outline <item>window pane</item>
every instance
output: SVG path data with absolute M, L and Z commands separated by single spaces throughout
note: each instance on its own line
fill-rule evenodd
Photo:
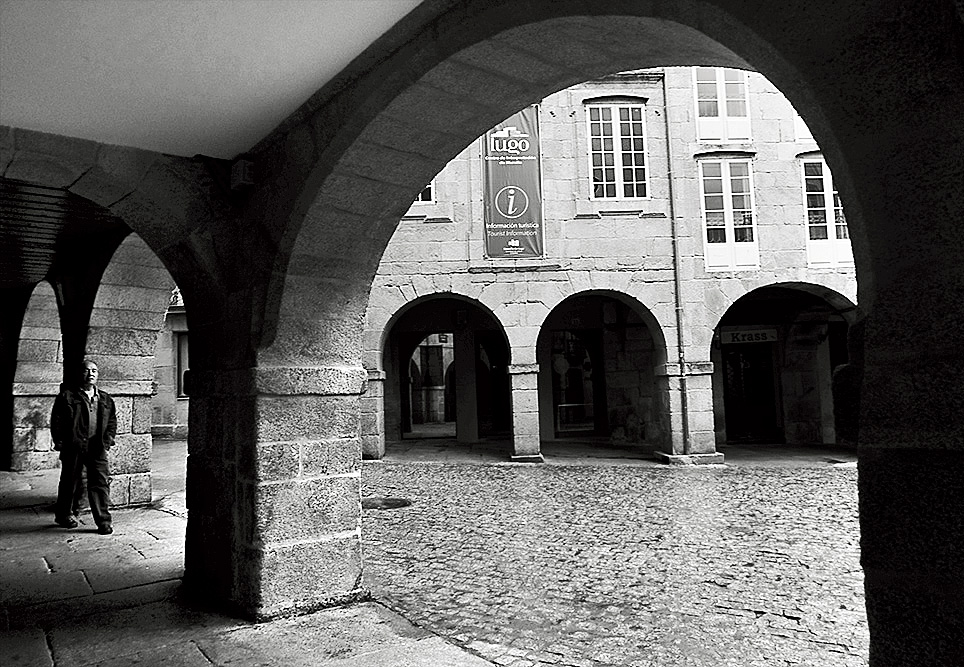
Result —
M 716 101 L 699 101 L 698 106 L 698 112 L 700 117 L 715 117 L 719 116 L 718 105 Z
M 824 208 L 824 196 L 821 192 L 816 194 L 807 194 L 806 198 L 807 200 L 807 208 Z
M 619 113 L 619 119 L 622 121 L 630 121 L 629 112 L 629 107 L 622 107 L 618 109 Z
M 725 214 L 721 211 L 707 211 L 706 216 L 706 223 L 707 227 L 721 227 L 725 226 Z
M 719 178 L 706 178 L 704 181 L 704 192 L 707 194 L 717 194 L 723 192 L 723 181 Z
M 849 239 L 849 231 L 846 225 L 836 225 L 836 235 L 838 239 Z
M 738 227 L 734 229 L 734 238 L 736 242 L 751 242 L 754 240 L 752 227 Z
M 589 117 L 591 121 L 598 121 L 600 118 L 600 109 L 595 107 L 589 107 Z M 595 126 L 595 124 L 592 125 Z
M 701 166 L 704 177 L 722 177 L 722 170 L 721 163 L 717 162 L 703 162 Z
M 808 210 L 808 224 L 812 226 L 817 225 L 825 226 L 827 222 L 826 213 L 824 210 L 820 209 Z
M 749 175 L 749 167 L 748 163 L 742 162 L 734 162 L 730 164 L 730 173 L 731 177 L 745 177 Z
M 826 226 L 811 226 L 809 229 L 809 236 L 811 240 L 824 240 L 828 238 L 828 234 Z
M 734 210 L 744 210 L 749 209 L 749 197 L 746 195 L 732 195 L 732 205 Z
M 821 163 L 817 162 L 804 162 L 804 175 L 812 177 L 813 176 L 822 176 L 822 167 Z
M 707 243 L 726 243 L 726 233 L 725 228 L 717 227 L 712 227 L 707 229 Z
M 747 117 L 746 103 L 742 100 L 728 100 L 726 104 L 727 116 L 730 117 Z
M 706 67 L 697 67 L 696 70 L 697 81 L 716 81 L 716 71 L 714 68 Z
M 708 211 L 722 211 L 724 207 L 723 205 L 724 199 L 722 195 L 711 195 L 704 198 L 705 204 L 705 209 Z

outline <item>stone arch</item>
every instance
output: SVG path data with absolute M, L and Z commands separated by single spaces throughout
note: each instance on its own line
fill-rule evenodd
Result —
M 496 426 L 480 424 L 480 416 L 495 415 L 498 422 L 509 418 L 500 401 L 507 400 L 507 371 L 512 354 L 504 325 L 486 305 L 475 299 L 452 292 L 440 292 L 418 297 L 404 304 L 381 327 L 378 376 L 380 386 L 373 388 L 371 374 L 369 392 L 383 400 L 363 400 L 363 423 L 380 426 L 380 431 L 362 432 L 363 453 L 366 458 L 380 458 L 384 453 L 386 440 L 398 439 L 406 430 L 407 421 L 402 413 L 407 399 L 402 372 L 419 343 L 428 334 L 444 333 L 452 335 L 456 384 L 456 438 L 461 442 L 473 442 Z M 480 382 L 482 369 L 491 383 Z M 379 423 L 376 412 L 380 412 L 384 417 Z
M 793 289 L 815 296 L 825 301 L 851 325 L 863 318 L 864 312 L 857 304 L 857 295 L 852 286 L 845 278 L 828 273 L 824 276 L 812 275 L 812 281 L 774 281 L 765 279 L 759 280 L 725 280 L 718 289 L 717 298 L 712 299 L 706 306 L 708 322 L 713 326 L 693 330 L 691 334 L 694 338 L 693 347 L 709 351 L 714 330 L 727 311 L 740 299 L 757 290 L 769 287 Z M 815 282 L 823 277 L 825 282 Z
M 926 3 L 910 11 L 900 3 L 849 2 L 760 12 L 758 5 L 725 0 L 664 3 L 555 1 L 471 3 L 442 0 L 421 5 L 254 151 L 267 176 L 250 216 L 277 221 L 256 231 L 279 251 L 263 301 L 251 300 L 256 326 L 261 327 L 259 389 L 275 391 L 273 366 L 310 367 L 297 379 L 316 394 L 356 396 L 361 392 L 359 332 L 375 262 L 404 208 L 433 173 L 478 133 L 549 90 L 626 66 L 702 63 L 754 67 L 780 88 L 805 118 L 826 155 L 846 204 L 866 317 L 867 373 L 874 395 L 863 403 L 861 498 L 865 571 L 876 662 L 896 665 L 902 655 L 928 656 L 935 664 L 961 646 L 949 637 L 961 637 L 960 589 L 953 576 L 964 561 L 960 542 L 947 538 L 950 518 L 964 516 L 955 474 L 964 461 L 960 446 L 962 386 L 953 372 L 961 353 L 947 342 L 964 321 L 959 295 L 964 291 L 964 246 L 958 221 L 964 208 L 959 147 L 964 140 L 960 110 L 964 105 L 962 27 L 952 3 Z M 289 604 L 304 580 L 279 572 L 285 546 L 266 548 L 265 580 L 274 576 L 271 593 L 234 596 L 245 607 L 274 610 Z M 931 322 L 935 312 L 942 315 L 911 357 L 893 341 L 910 334 L 913 321 Z M 257 436 L 273 443 L 308 433 L 266 428 Z M 336 587 L 357 580 L 340 570 Z M 497 62 L 511 70 L 512 77 L 491 71 Z M 306 595 L 324 598 L 322 582 Z
M 226 249 L 238 246 L 229 223 L 233 214 L 231 199 L 219 182 L 224 166 L 217 161 L 181 158 L 139 149 L 101 144 L 97 142 L 53 135 L 18 128 L 9 130 L 5 142 L 10 146 L 0 159 L 0 177 L 12 181 L 59 189 L 82 198 L 123 222 L 129 229 L 139 235 L 186 292 L 206 296 L 223 289 L 226 264 L 222 259 L 231 255 Z
M 729 38 L 735 27 L 760 50 L 765 50 L 757 37 L 707 3 L 683 3 L 686 7 L 661 8 L 648 15 L 637 3 L 625 2 L 605 9 L 589 8 L 582 3 L 537 3 L 514 7 L 507 21 L 503 8 L 487 7 L 469 18 L 454 9 L 431 16 L 417 13 L 385 39 L 396 48 L 376 63 L 361 59 L 370 70 L 345 73 L 357 79 L 355 106 L 346 112 L 338 136 L 331 136 L 331 107 L 320 104 L 340 101 L 341 86 L 321 90 L 304 109 L 258 147 L 262 159 L 273 168 L 300 145 L 285 169 L 279 167 L 273 192 L 265 188 L 265 199 L 281 200 L 282 181 L 304 184 L 284 213 L 289 223 L 282 239 L 280 260 L 289 264 L 275 268 L 265 319 L 265 342 L 280 351 L 281 340 L 294 336 L 316 337 L 317 321 L 338 315 L 323 309 L 310 315 L 303 306 L 316 279 L 329 283 L 337 277 L 341 302 L 354 304 L 352 319 L 357 320 L 365 299 L 351 283 L 368 284 L 400 216 L 428 180 L 468 143 L 509 114 L 547 94 L 586 79 L 624 69 L 671 64 L 707 63 L 747 68 L 749 62 L 687 24 L 715 25 Z M 443 45 L 434 45 L 431 54 L 417 52 L 423 29 L 447 35 Z M 532 44 L 571 43 L 571 50 L 537 50 Z M 350 236 L 359 224 L 369 229 L 363 241 Z M 525 75 L 519 78 L 499 71 L 494 62 Z M 373 177 L 373 160 L 378 162 L 378 178 Z M 390 77 L 380 78 L 382 72 L 393 71 Z
M 847 297 L 826 285 L 798 282 L 782 282 L 753 287 L 733 301 L 714 327 L 709 357 L 713 363 L 713 397 L 716 440 L 718 444 L 758 443 L 802 445 L 838 444 L 835 421 L 840 401 L 860 389 L 851 386 L 843 396 L 834 370 L 848 363 L 848 328 L 858 319 L 858 307 Z
M 632 296 L 615 290 L 583 290 L 560 299 L 539 323 L 536 357 L 539 368 L 539 401 L 541 440 L 590 435 L 617 444 L 639 447 L 666 448 L 671 438 L 671 417 L 669 413 L 668 384 L 663 380 L 667 358 L 666 338 L 660 323 L 649 309 Z

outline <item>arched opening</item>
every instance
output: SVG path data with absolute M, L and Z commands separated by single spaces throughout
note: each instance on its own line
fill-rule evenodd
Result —
M 715 429 L 718 444 L 784 444 L 805 445 L 837 443 L 834 415 L 836 402 L 833 390 L 833 372 L 848 363 L 847 334 L 857 308 L 843 296 L 827 297 L 831 292 L 816 286 L 794 285 L 775 285 L 756 289 L 740 298 L 728 308 L 714 332 L 711 355 L 715 367 L 713 383 Z
M 625 445 L 637 448 L 649 448 L 669 435 L 668 415 L 662 412 L 656 373 L 657 365 L 665 362 L 665 350 L 662 335 L 653 317 L 646 309 L 629 297 L 613 293 L 583 293 L 568 297 L 552 310 L 542 325 L 537 344 L 539 367 L 540 423 L 543 440 L 587 439 L 611 445 Z
M 383 366 L 386 375 L 384 409 L 385 436 L 387 443 L 430 437 L 448 437 L 462 443 L 473 443 L 483 439 L 505 439 L 511 432 L 508 374 L 509 348 L 500 323 L 485 307 L 473 300 L 455 295 L 438 295 L 416 300 L 398 313 L 387 329 L 384 337 Z
M 18 471 L 47 469 L 58 467 L 57 456 L 50 440 L 49 419 L 54 400 L 63 377 L 63 345 L 56 298 L 52 286 L 46 281 L 35 286 L 25 311 L 20 335 L 13 389 L 13 436 L 11 449 L 0 454 L 0 460 L 8 463 L 1 468 Z

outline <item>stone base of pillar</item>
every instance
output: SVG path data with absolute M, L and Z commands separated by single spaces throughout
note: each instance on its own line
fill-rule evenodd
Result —
M 659 462 L 671 465 L 715 465 L 724 463 L 724 455 L 720 452 L 697 454 L 679 455 L 656 451 L 654 455 Z
M 544 463 L 544 456 L 540 453 L 538 454 L 531 454 L 511 455 L 510 460 L 515 463 Z

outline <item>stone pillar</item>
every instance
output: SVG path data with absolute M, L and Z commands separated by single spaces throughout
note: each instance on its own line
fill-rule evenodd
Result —
M 832 385 L 832 376 L 833 370 L 831 366 L 829 338 L 824 338 L 818 346 L 816 353 L 818 398 L 820 405 L 820 430 L 821 444 L 836 444 L 836 436 L 834 420 L 834 403 Z
M 192 401 L 188 469 L 188 506 L 190 514 L 186 550 L 185 581 L 193 593 L 229 601 L 246 616 L 263 619 L 352 601 L 364 596 L 361 579 L 360 441 L 359 437 L 360 401 L 368 374 L 363 368 L 305 368 L 261 367 L 249 370 L 192 373 Z
M 508 367 L 511 383 L 511 399 L 513 422 L 513 451 L 511 459 L 517 462 L 544 462 L 541 452 L 538 382 L 539 364 L 513 364 Z
M 477 442 L 479 438 L 476 369 L 476 348 L 474 332 L 470 329 L 462 328 L 454 333 L 454 355 L 456 392 L 456 427 L 457 441 L 464 443 Z
M 662 364 L 656 368 L 657 389 L 661 397 L 660 420 L 667 425 L 669 436 L 659 443 L 654 453 L 657 459 L 665 463 L 676 464 L 723 464 L 723 454 L 716 451 L 713 414 L 712 361 L 688 362 L 682 367 L 678 364 Z
M 56 297 L 48 283 L 39 283 L 33 291 L 23 317 L 23 324 L 19 334 L 19 344 L 15 348 L 16 372 L 13 379 L 12 393 L 13 407 L 13 440 L 9 466 L 11 470 L 20 471 L 58 468 L 59 455 L 53 448 L 49 428 L 49 420 L 55 397 L 59 393 L 63 372 L 63 354 Z
M 367 390 L 361 398 L 361 408 L 360 431 L 362 459 L 382 459 L 385 454 L 385 384 L 386 372 L 379 370 L 368 370 Z
M 540 440 L 548 440 L 555 439 L 555 419 L 553 403 L 552 372 L 550 355 L 548 349 L 539 349 L 538 389 L 539 409 L 539 426 Z

